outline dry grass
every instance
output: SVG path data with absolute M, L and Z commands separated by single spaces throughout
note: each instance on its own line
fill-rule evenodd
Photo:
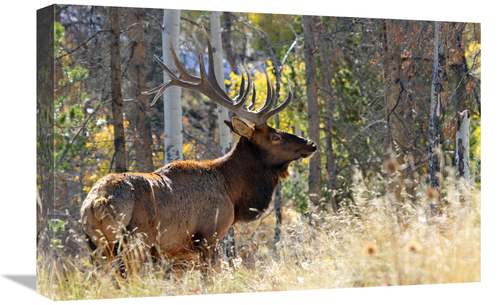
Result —
M 57 263 L 46 257 L 39 257 L 37 276 L 37 292 L 53 300 L 66 300 L 227 293 L 354 287 L 480 282 L 481 252 L 480 225 L 481 194 L 479 190 L 462 188 L 463 202 L 459 204 L 456 183 L 450 179 L 446 183 L 441 217 L 429 216 L 429 194 L 423 186 L 413 203 L 407 200 L 396 205 L 391 194 L 383 196 L 367 189 L 373 189 L 373 182 L 359 177 L 354 188 L 355 208 L 340 211 L 336 216 L 325 212 L 315 229 L 301 221 L 299 215 L 289 207 L 285 208 L 281 243 L 275 248 L 272 242 L 275 221 L 273 216 L 236 228 L 238 256 L 230 267 L 225 261 L 209 275 L 208 280 L 202 282 L 198 269 L 187 266 L 184 272 L 177 273 L 167 272 L 168 265 L 146 263 L 140 274 L 119 285 L 108 277 L 102 276 L 96 281 L 93 277 L 86 250 L 82 250 L 80 257 L 65 257 L 62 249 L 58 250 L 60 259 Z

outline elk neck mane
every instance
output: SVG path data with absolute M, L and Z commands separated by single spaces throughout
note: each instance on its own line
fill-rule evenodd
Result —
M 235 206 L 235 222 L 240 221 L 246 222 L 254 220 L 260 216 L 268 207 L 274 191 L 278 184 L 280 179 L 288 177 L 288 163 L 286 166 L 272 167 L 263 162 L 264 159 L 262 154 L 267 153 L 243 137 L 241 137 L 236 146 L 226 155 L 213 161 L 225 178 L 225 187 L 231 199 Z

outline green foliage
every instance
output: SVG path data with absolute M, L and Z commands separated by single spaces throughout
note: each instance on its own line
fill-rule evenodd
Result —
M 308 197 L 307 192 L 304 192 L 303 184 L 299 181 L 294 181 L 289 179 L 282 181 L 282 194 L 283 198 L 289 199 L 293 201 L 294 205 L 293 206 L 294 210 L 295 210 L 303 215 L 308 215 Z
M 358 50 L 362 45 L 362 36 L 358 34 L 348 35 L 342 43 L 342 49 L 330 45 L 332 60 L 329 67 L 333 73 L 333 77 L 331 81 L 331 87 L 318 91 L 321 100 L 320 107 L 320 115 L 323 119 L 321 126 L 326 126 L 326 119 L 331 125 L 331 130 L 322 129 L 322 138 L 325 139 L 326 133 L 331 133 L 333 158 L 337 169 L 335 178 L 324 176 L 323 182 L 324 194 L 327 201 L 332 197 L 332 191 L 336 193 L 337 200 L 345 203 L 352 202 L 352 194 L 349 190 L 352 183 L 351 176 L 352 165 L 358 163 L 361 158 L 375 161 L 380 157 L 382 148 L 379 142 L 368 134 L 362 134 L 375 111 L 383 109 L 383 105 L 375 105 L 379 92 L 366 90 L 368 80 L 374 83 L 369 86 L 384 87 L 378 76 L 377 66 L 367 61 L 364 53 Z M 340 32 L 349 29 L 357 24 L 355 20 L 339 20 L 332 18 L 337 26 L 336 30 Z M 327 117 L 325 102 L 328 96 L 332 99 L 332 117 Z M 337 190 L 327 190 L 327 179 L 336 179 Z M 323 71 L 326 67 L 324 63 L 318 61 L 318 79 L 324 77 Z M 324 169 L 326 167 L 326 155 L 322 160 Z M 323 139 L 321 146 L 326 148 L 327 142 Z M 365 151 L 369 153 L 360 157 L 360 151 Z M 333 32 L 332 24 L 327 30 Z
M 58 219 L 54 219 L 49 221 L 48 220 L 49 226 L 49 230 L 55 237 L 55 235 L 63 233 L 65 230 L 66 223 L 65 222 Z M 62 246 L 62 240 L 59 238 L 51 238 L 50 243 L 53 248 L 60 247 Z
M 76 158 L 83 160 L 89 153 L 89 151 L 86 145 L 86 137 L 84 133 L 78 132 L 86 118 L 81 106 L 82 105 L 67 105 L 65 98 L 61 97 L 56 100 L 56 109 L 60 110 L 54 112 L 56 125 L 54 126 L 55 132 L 55 156 L 57 161 L 60 161 L 56 170 L 61 171 L 67 171 L 70 167 L 70 162 Z M 92 129 L 93 124 L 88 124 L 87 128 Z M 65 154 L 65 159 L 61 160 L 62 155 Z
M 62 240 L 60 239 L 51 239 L 51 242 L 50 243 L 53 248 L 60 247 L 62 246 Z
M 295 17 L 291 15 L 277 14 L 252 13 L 248 14 L 249 23 L 267 33 L 271 46 L 279 45 L 283 43 L 291 43 L 294 39 L 294 34 L 295 28 L 301 28 Z M 254 42 L 254 47 L 267 52 L 267 45 L 257 38 Z M 291 28 L 294 28 L 293 32 Z
M 83 134 L 78 132 L 86 118 L 83 107 L 89 100 L 88 92 L 82 92 L 80 84 L 87 79 L 89 75 L 89 71 L 78 64 L 72 67 L 66 59 L 60 62 L 63 64 L 61 68 L 63 77 L 58 80 L 59 90 L 59 96 L 54 102 L 54 130 L 56 170 L 61 171 L 68 171 L 71 167 L 70 162 L 76 158 L 82 159 L 89 154 L 85 144 L 86 138 Z M 65 28 L 60 24 L 55 22 L 55 52 L 56 56 L 60 55 L 64 41 L 65 33 Z M 61 160 L 62 156 L 66 159 Z
M 66 223 L 65 222 L 58 219 L 54 219 L 49 221 L 49 230 L 54 234 L 59 234 L 65 231 L 65 227 Z
M 78 63 L 76 66 L 72 68 L 68 66 L 63 66 L 62 69 L 65 76 L 65 78 L 63 78 L 59 79 L 59 85 L 71 85 L 84 80 L 88 77 L 88 73 L 89 73 L 88 69 L 82 68 Z
M 54 25 L 54 54 L 57 58 L 60 54 L 61 56 L 62 44 L 65 33 L 65 28 L 59 22 L 55 22 Z

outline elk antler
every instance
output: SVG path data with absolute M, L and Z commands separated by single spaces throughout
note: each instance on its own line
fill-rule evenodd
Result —
M 245 89 L 245 78 L 242 73 L 239 95 L 232 99 L 221 89 L 217 82 L 214 69 L 213 54 L 212 47 L 207 34 L 203 26 L 201 25 L 207 43 L 209 62 L 208 71 L 208 75 L 206 74 L 202 51 L 194 33 L 192 33 L 196 46 L 199 59 L 200 77 L 192 76 L 184 70 L 179 61 L 171 44 L 172 55 L 176 66 L 179 71 L 179 76 L 177 76 L 154 54 L 154 58 L 171 79 L 158 87 L 142 93 L 147 95 L 156 93 L 151 105 L 153 106 L 166 89 L 173 86 L 176 86 L 201 93 L 216 103 L 232 111 L 241 117 L 253 123 L 258 127 L 264 126 L 269 118 L 275 115 L 284 109 L 291 101 L 293 97 L 293 90 L 290 80 L 288 83 L 289 94 L 285 101 L 279 106 L 272 110 L 277 98 L 266 70 L 267 86 L 267 97 L 263 106 L 258 110 L 254 111 L 250 110 L 255 103 L 256 94 L 252 79 L 245 64 L 244 69 L 248 79 L 248 84 Z M 253 92 L 251 105 L 245 109 L 243 108 L 250 94 L 250 87 Z

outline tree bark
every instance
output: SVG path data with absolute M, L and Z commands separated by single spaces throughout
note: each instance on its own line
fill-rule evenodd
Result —
M 333 76 L 331 63 L 333 59 L 329 56 L 331 53 L 331 41 L 326 38 L 320 39 L 320 52 L 322 71 L 321 85 L 328 119 L 325 122 L 326 131 L 325 136 L 326 147 L 325 150 L 326 156 L 327 186 L 328 190 L 331 194 L 330 201 L 332 208 L 335 213 L 338 211 L 338 205 L 336 201 L 335 191 L 336 189 L 336 179 L 337 171 L 333 153 L 333 146 L 332 135 L 333 129 L 332 124 L 332 120 L 334 116 L 334 105 L 332 81 Z M 328 28 L 325 22 L 321 28 L 321 35 L 324 37 L 328 37 Z
M 403 38 L 400 20 L 383 20 L 384 50 L 384 86 L 386 110 L 386 115 L 389 128 L 388 130 L 387 157 L 385 164 L 391 166 L 394 170 L 387 171 L 388 190 L 395 196 L 395 206 L 398 207 L 398 203 L 402 201 L 402 194 L 404 171 L 399 169 L 399 165 L 404 163 L 405 138 L 404 133 L 405 127 L 403 123 L 404 119 L 404 106 L 402 84 L 402 67 L 403 61 L 401 56 L 402 50 L 402 40 Z
M 131 47 L 131 52 L 129 65 L 130 87 L 130 96 L 135 102 L 132 108 L 132 112 L 133 124 L 135 129 L 134 136 L 134 149 L 136 153 L 137 170 L 140 172 L 150 172 L 154 170 L 153 166 L 152 149 L 152 139 L 150 123 L 147 118 L 147 114 L 149 111 L 149 105 L 147 96 L 140 93 L 146 91 L 146 78 L 145 63 L 144 40 L 144 14 L 142 8 L 135 8 L 133 9 L 128 9 L 128 21 L 130 28 L 128 35 Z
M 274 243 L 275 247 L 277 246 L 281 238 L 282 215 L 282 198 L 281 196 L 282 182 L 279 182 L 274 194 L 274 200 L 276 220 L 274 239 Z M 275 128 L 278 129 L 280 128 L 279 116 L 277 114 L 275 117 Z M 277 96 L 276 103 L 277 105 L 279 98 L 279 92 L 276 92 Z M 277 106 L 276 104 L 275 107 Z
M 219 85 L 225 93 L 226 89 L 224 75 L 222 47 L 220 12 L 212 11 L 210 16 L 211 30 L 211 42 L 213 46 L 214 67 L 217 80 Z M 222 156 L 228 153 L 232 147 L 231 136 L 231 132 L 227 125 L 223 122 L 229 120 L 228 109 L 217 104 L 216 111 L 218 115 L 220 142 L 220 152 Z
M 281 238 L 282 214 L 282 199 L 281 194 L 282 186 L 282 182 L 280 181 L 275 191 L 274 196 L 275 213 L 276 219 L 275 232 L 273 241 L 276 249 Z M 281 70 L 283 65 L 280 67 L 275 67 L 276 75 L 276 98 L 275 102 L 274 107 L 277 107 L 280 95 L 279 84 L 281 76 Z M 280 123 L 279 116 L 277 113 L 274 117 L 275 121 L 275 128 L 278 129 L 280 128 Z
M 304 44 L 304 51 L 306 71 L 306 89 L 307 101 L 308 129 L 309 137 L 320 148 L 320 142 L 319 115 L 318 106 L 318 95 L 317 91 L 318 87 L 316 61 L 315 56 L 316 46 L 314 36 L 314 30 L 315 24 L 314 17 L 310 16 L 303 16 Z M 313 214 L 318 212 L 320 203 L 321 193 L 321 149 L 318 150 L 310 159 L 309 176 L 309 198 L 315 208 Z
M 470 136 L 470 122 L 471 118 L 469 110 L 465 110 L 460 113 L 457 121 L 456 150 L 457 179 L 457 180 L 464 179 L 466 183 L 461 186 L 461 184 L 457 185 L 458 202 L 460 202 L 459 209 L 460 210 L 462 201 L 466 203 L 467 210 L 470 214 L 471 203 L 471 199 L 468 195 L 468 191 L 463 192 L 462 188 L 467 189 L 470 183 L 473 183 L 470 174 L 470 144 L 469 140 Z
M 36 92 L 37 96 L 36 103 L 36 127 L 37 131 L 36 138 L 37 142 L 36 149 L 36 165 L 37 167 L 36 178 L 37 189 L 40 188 L 40 198 L 42 206 L 40 208 L 40 215 L 37 220 L 42 219 L 40 226 L 40 238 L 37 244 L 37 256 L 53 251 L 49 245 L 50 239 L 48 235 L 48 223 L 43 218 L 53 218 L 53 211 L 55 203 L 56 194 L 54 173 L 55 173 L 54 151 L 55 145 L 54 122 L 55 124 L 54 115 L 55 108 L 54 97 L 54 87 L 56 83 L 53 53 L 54 55 L 54 23 L 56 20 L 55 11 L 55 5 L 51 5 L 37 11 L 37 15 L 36 20 L 37 24 L 36 43 L 37 50 L 36 67 Z
M 468 94 L 466 86 L 468 82 L 467 73 L 468 70 L 465 55 L 463 36 L 464 23 L 452 23 L 451 26 L 454 31 L 453 35 L 451 36 L 449 61 L 450 69 L 453 71 L 455 79 L 455 89 L 452 98 L 452 102 L 455 108 L 455 119 L 458 125 L 459 124 L 460 114 L 467 109 L 467 94 Z M 456 166 L 457 157 L 452 159 L 452 166 Z M 457 146 L 455 146 L 455 155 L 457 155 Z
M 167 89 L 164 93 L 164 116 L 165 134 L 164 163 L 166 164 L 183 159 L 182 142 L 183 142 L 182 131 L 182 117 L 181 94 L 181 88 L 175 86 Z M 163 26 L 162 33 L 162 46 L 163 60 L 166 66 L 174 73 L 178 71 L 175 65 L 171 52 L 171 41 L 174 49 L 178 55 L 179 49 L 180 15 L 180 10 L 164 10 Z M 164 82 L 171 80 L 164 71 Z
M 231 27 L 233 23 L 233 20 L 230 12 L 223 12 L 223 18 L 224 20 L 222 38 L 222 42 L 225 54 L 226 54 L 226 58 L 230 66 L 233 73 L 237 74 L 238 72 L 236 61 L 236 57 L 232 48 L 231 41 L 232 43 Z
M 452 23 L 451 25 L 454 31 L 450 44 L 451 44 L 449 59 L 450 68 L 452 69 L 455 75 L 455 91 L 453 95 L 453 103 L 455 106 L 457 117 L 457 119 L 460 113 L 467 109 L 467 91 L 466 87 L 468 80 L 466 74 L 468 70 L 465 55 L 465 45 L 463 41 L 463 32 L 465 25 L 464 23 Z
M 114 158 L 115 173 L 127 172 L 125 148 L 125 136 L 123 118 L 123 103 L 121 87 L 121 70 L 120 47 L 119 8 L 115 7 L 110 7 L 109 12 L 110 38 L 110 57 L 111 79 L 111 92 L 114 134 L 114 147 L 115 149 Z
M 385 20 L 383 24 L 384 42 L 384 83 L 385 99 L 387 115 L 387 119 L 389 127 L 389 135 L 388 139 L 390 142 L 388 147 L 396 153 L 395 145 L 404 148 L 404 109 L 402 97 L 402 88 L 401 84 L 402 72 L 402 59 L 401 55 L 402 49 L 402 29 L 399 20 Z M 402 163 L 403 159 L 399 156 L 398 162 Z
M 433 214 L 440 213 L 440 209 L 442 181 L 444 166 L 444 157 L 443 144 L 444 140 L 443 127 L 445 104 L 447 97 L 448 83 L 446 49 L 447 51 L 446 41 L 447 23 L 435 22 L 434 37 L 434 65 L 432 83 L 429 129 L 428 169 L 428 182 L 430 187 L 436 189 L 438 196 L 436 206 L 431 205 L 431 211 Z
M 470 113 L 468 110 L 464 110 L 464 111 L 460 113 L 457 121 L 456 150 L 457 178 L 464 178 L 468 183 L 470 180 L 470 152 L 469 148 L 470 146 L 469 142 L 470 134 Z
M 217 82 L 224 92 L 226 91 L 223 66 L 222 45 L 220 13 L 212 10 L 210 14 L 211 36 L 211 41 L 213 48 L 214 66 Z M 229 121 L 228 109 L 217 104 L 216 111 L 218 116 L 219 134 L 220 144 L 219 142 L 220 154 L 222 156 L 228 153 L 232 149 L 231 132 L 230 130 L 224 121 Z M 222 245 L 225 257 L 231 259 L 235 257 L 235 248 L 234 227 L 232 226 L 222 240 Z

